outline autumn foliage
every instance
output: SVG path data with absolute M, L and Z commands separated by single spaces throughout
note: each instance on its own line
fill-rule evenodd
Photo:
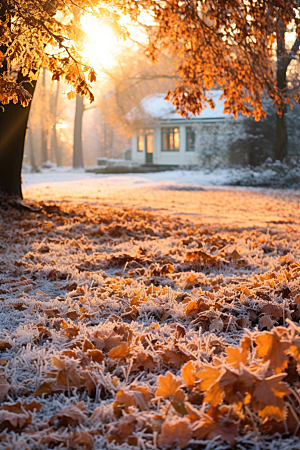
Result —
M 68 98 L 74 98 L 76 93 L 88 97 L 91 102 L 95 99 L 89 84 L 97 79 L 94 69 L 88 65 L 87 61 L 83 54 L 84 43 L 87 38 L 80 25 L 80 16 L 84 13 L 91 14 L 101 23 L 106 22 L 122 37 L 125 32 L 122 27 L 118 25 L 118 15 L 113 4 L 108 7 L 99 0 L 81 0 L 76 2 L 56 0 L 51 1 L 29 0 L 19 1 L 7 0 L 0 2 L 0 103 L 6 104 L 11 101 L 15 103 L 20 102 L 23 106 L 27 106 L 32 98 L 23 83 L 37 81 L 41 67 L 45 67 L 52 72 L 52 80 L 58 81 L 62 79 L 69 85 Z
M 288 251 L 297 252 L 297 231 L 293 228 L 290 244 L 280 232 L 269 235 L 258 232 L 251 235 L 251 250 L 249 250 L 250 233 L 243 231 L 225 232 L 174 216 L 171 223 L 169 217 L 128 209 L 59 205 L 43 203 L 43 211 L 37 216 L 2 213 L 6 220 L 0 231 L 2 246 L 1 266 L 6 275 L 0 278 L 1 329 L 0 339 L 0 440 L 9 447 L 14 442 L 25 443 L 30 450 L 36 446 L 97 449 L 121 444 L 128 448 L 155 446 L 169 448 L 206 445 L 221 442 L 227 448 L 251 439 L 268 442 L 274 434 L 299 437 L 299 431 L 300 299 L 300 267 Z M 267 271 L 263 269 L 271 254 L 275 265 Z M 5 253 L 5 245 L 15 248 L 16 252 Z M 237 279 L 236 273 L 245 274 Z
M 9 1 L 2 2 L 1 25 L 1 41 L 2 49 L 0 55 L 4 70 L 1 76 L 1 102 L 6 103 L 11 100 L 27 105 L 30 98 L 17 78 L 19 70 L 31 80 L 36 80 L 40 67 L 47 67 L 53 74 L 53 80 L 63 79 L 73 87 L 68 96 L 73 97 L 76 92 L 94 100 L 89 83 L 95 80 L 95 72 L 86 63 L 80 51 L 85 37 L 78 19 L 81 14 L 93 14 L 101 22 L 109 23 L 119 35 L 124 37 L 128 34 L 118 23 L 120 13 L 125 14 L 135 22 L 143 21 L 146 13 L 148 17 L 149 44 L 146 52 L 150 58 L 156 59 L 163 50 L 175 57 L 177 87 L 169 92 L 167 98 L 174 103 L 179 112 L 185 116 L 190 112 L 198 115 L 207 103 L 214 107 L 213 101 L 208 96 L 208 91 L 217 87 L 222 90 L 225 100 L 225 111 L 235 115 L 239 112 L 259 118 L 265 115 L 261 99 L 266 95 L 271 98 L 280 114 L 286 103 L 291 104 L 293 98 L 298 99 L 299 86 L 294 86 L 291 78 L 286 80 L 287 69 L 291 62 L 296 63 L 299 49 L 299 5 L 297 0 L 258 0 L 254 1 L 234 0 L 202 0 L 195 2 L 174 0 L 164 3 L 157 0 L 125 0 L 106 2 L 95 0 L 65 1 Z M 285 33 L 292 29 L 294 42 L 289 47 L 285 42 Z M 282 71 L 284 80 L 278 78 L 278 67 Z

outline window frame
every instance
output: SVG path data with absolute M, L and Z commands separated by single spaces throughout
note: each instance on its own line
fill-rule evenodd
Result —
M 186 152 L 195 152 L 195 147 L 196 135 L 195 131 L 192 126 L 187 126 L 186 129 Z M 189 147 L 189 134 L 192 133 L 194 134 L 194 143 L 193 141 L 194 147 L 192 148 Z
M 164 152 L 179 152 L 180 150 L 180 128 L 179 126 L 175 126 L 173 127 L 162 127 L 161 130 L 161 151 Z M 173 143 L 175 143 L 175 130 L 178 130 L 178 140 L 179 138 L 178 145 L 178 149 L 174 148 L 174 144 L 172 149 L 170 148 L 166 149 L 165 147 L 164 149 L 164 136 L 167 135 L 173 135 Z M 170 145 L 170 141 L 169 139 L 169 143 Z
M 146 140 L 148 135 L 153 135 L 154 137 L 154 129 L 152 128 L 149 128 L 145 129 L 140 129 L 137 135 L 137 151 L 139 154 L 144 153 L 146 153 L 147 147 L 147 145 Z M 140 139 L 142 140 L 143 144 L 143 150 L 139 150 L 139 143 Z M 154 148 L 153 149 L 154 151 Z

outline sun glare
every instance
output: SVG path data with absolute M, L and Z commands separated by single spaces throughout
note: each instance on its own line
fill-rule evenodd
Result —
M 102 66 L 105 68 L 109 68 L 114 64 L 116 56 L 115 55 L 119 42 L 116 36 L 110 26 L 103 24 L 101 25 L 92 17 L 88 15 L 83 17 L 82 24 L 83 29 L 88 37 L 88 41 L 85 46 L 84 54 L 88 59 L 89 64 L 95 67 Z
M 136 43 L 145 44 L 147 40 L 147 35 L 142 26 L 138 26 L 131 21 L 127 16 L 121 15 L 120 24 L 127 29 L 132 39 L 123 40 L 118 38 L 111 27 L 106 24 L 101 24 L 94 18 L 88 14 L 83 17 L 81 21 L 83 29 L 86 34 L 88 39 L 85 45 L 85 49 L 84 53 L 88 60 L 88 63 L 96 69 L 109 69 L 116 63 L 118 52 L 125 47 L 133 47 L 138 44 Z M 147 25 L 153 24 L 153 17 L 148 13 L 143 13 L 140 17 L 140 23 Z

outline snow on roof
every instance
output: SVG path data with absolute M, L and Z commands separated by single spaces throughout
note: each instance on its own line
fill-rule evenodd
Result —
M 131 114 L 136 117 L 142 113 L 142 115 L 149 116 L 157 120 L 174 120 L 179 119 L 184 120 L 176 110 L 175 106 L 170 102 L 164 99 L 166 96 L 166 94 L 161 93 L 145 97 L 140 104 L 140 110 L 138 113 L 137 108 Z M 204 109 L 200 115 L 195 116 L 191 114 L 189 116 L 190 119 L 198 119 L 202 120 L 213 119 L 223 119 L 226 117 L 231 116 L 227 113 L 224 114 L 224 100 L 218 100 L 222 94 L 222 90 L 215 90 L 209 92 L 209 98 L 213 99 L 215 103 L 215 109 L 212 109 L 208 106 Z

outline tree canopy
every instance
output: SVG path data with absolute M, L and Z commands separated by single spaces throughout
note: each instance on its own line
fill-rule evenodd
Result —
M 128 14 L 135 21 L 146 11 L 149 16 L 149 45 L 146 53 L 154 59 L 166 48 L 177 62 L 177 86 L 167 96 L 184 116 L 190 111 L 195 114 L 200 113 L 206 103 L 212 103 L 206 93 L 215 86 L 223 90 L 225 99 L 225 111 L 235 115 L 239 112 L 259 118 L 265 115 L 262 104 L 262 98 L 265 93 L 272 99 L 280 114 L 292 97 L 298 97 L 298 87 L 290 85 L 287 79 L 278 80 L 278 64 L 286 71 L 291 61 L 298 61 L 300 21 L 299 16 L 299 0 L 141 0 L 119 0 L 107 2 L 96 0 L 25 0 L 2 0 L 0 18 L 2 70 L 0 76 L 0 101 L 5 104 L 12 100 L 27 105 L 31 98 L 17 77 L 19 68 L 31 80 L 37 79 L 39 67 L 47 67 L 53 74 L 54 81 L 62 78 L 74 87 L 67 94 L 72 98 L 76 92 L 93 100 L 93 94 L 89 83 L 95 80 L 95 72 L 86 62 L 80 51 L 84 34 L 76 17 L 81 13 L 89 12 L 112 26 L 120 35 L 125 36 L 126 32 L 118 23 L 119 13 Z M 289 31 L 294 41 L 286 45 L 285 32 Z
M 125 35 L 125 31 L 118 23 L 119 16 L 113 2 L 108 5 L 96 0 L 79 0 L 75 2 L 71 0 L 1 0 L 0 7 L 0 102 L 7 105 L 11 100 L 15 103 L 20 102 L 23 106 L 27 106 L 32 97 L 24 87 L 26 81 L 34 82 L 38 77 L 40 67 L 47 67 L 53 74 L 53 80 L 63 79 L 72 87 L 67 94 L 69 98 L 74 98 L 76 93 L 87 96 L 92 103 L 94 97 L 89 83 L 95 81 L 96 77 L 94 69 L 88 66 L 86 59 L 81 51 L 85 36 L 78 19 L 82 13 L 89 13 L 94 15 L 99 21 L 107 23 L 121 36 Z M 18 76 L 20 71 L 23 76 L 21 82 Z

